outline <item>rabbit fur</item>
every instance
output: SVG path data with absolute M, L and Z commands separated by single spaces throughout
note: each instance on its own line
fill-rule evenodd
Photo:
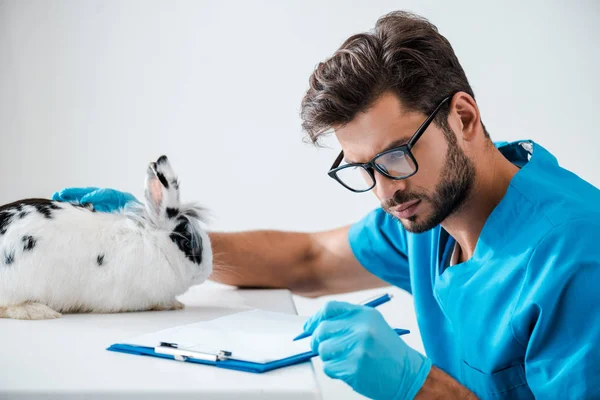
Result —
M 146 173 L 144 204 L 128 203 L 124 209 L 109 213 L 93 211 L 93 206 L 39 199 L 27 199 L 0 206 L 0 318 L 31 319 L 47 319 L 60 317 L 62 313 L 88 312 L 107 313 L 132 311 L 181 309 L 184 305 L 175 298 L 188 290 L 190 286 L 203 283 L 212 273 L 212 251 L 209 237 L 203 227 L 203 209 L 193 204 L 180 205 L 179 182 L 166 156 L 162 156 L 156 161 L 149 164 Z

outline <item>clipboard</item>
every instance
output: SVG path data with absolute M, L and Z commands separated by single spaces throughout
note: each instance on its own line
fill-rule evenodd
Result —
M 106 350 L 133 355 L 148 356 L 188 363 L 208 365 L 220 368 L 252 373 L 262 373 L 304 362 L 318 355 L 310 349 L 310 338 L 303 339 L 300 343 L 292 341 L 293 337 L 301 331 L 305 318 L 294 315 L 255 310 L 238 313 L 208 321 L 175 327 L 129 339 L 109 346 Z M 201 337 L 207 338 L 204 343 L 190 345 L 190 338 Z M 398 335 L 409 334 L 407 329 L 394 329 Z M 266 338 L 259 343 L 255 339 L 259 337 L 261 328 Z M 277 329 L 275 335 L 270 332 Z M 282 348 L 272 349 L 278 345 Z

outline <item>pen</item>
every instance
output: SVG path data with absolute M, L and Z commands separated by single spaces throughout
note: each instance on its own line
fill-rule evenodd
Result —
M 393 295 L 391 294 L 387 294 L 386 292 L 386 294 L 379 296 L 375 298 L 368 299 L 359 304 L 369 307 L 373 307 L 373 308 L 385 303 L 392 299 Z M 309 336 L 312 334 L 305 332 L 303 332 L 295 338 L 292 340 L 295 341 Z

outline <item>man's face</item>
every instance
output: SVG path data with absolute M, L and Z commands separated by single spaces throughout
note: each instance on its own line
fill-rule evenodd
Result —
M 426 231 L 438 225 L 461 206 L 471 189 L 475 178 L 475 169 L 473 164 L 458 145 L 454 133 L 449 131 L 447 135 L 437 125 L 432 123 L 411 150 L 419 166 L 418 173 L 404 180 L 389 179 L 374 171 L 376 184 L 372 190 L 381 202 L 383 209 L 398 219 L 407 231 L 418 233 Z M 417 112 L 406 112 L 395 95 L 387 93 L 379 98 L 369 110 L 359 114 L 348 124 L 335 130 L 344 152 L 346 162 L 366 162 L 382 151 L 407 143 L 412 136 L 427 117 Z

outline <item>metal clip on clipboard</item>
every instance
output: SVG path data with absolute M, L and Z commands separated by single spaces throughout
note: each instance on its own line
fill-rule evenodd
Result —
M 232 352 L 224 350 L 220 350 L 218 353 L 214 354 L 179 348 L 176 343 L 160 342 L 160 346 L 154 348 L 155 353 L 172 355 L 176 361 L 186 361 L 188 358 L 205 360 L 212 361 L 220 361 L 228 359 L 232 354 Z

